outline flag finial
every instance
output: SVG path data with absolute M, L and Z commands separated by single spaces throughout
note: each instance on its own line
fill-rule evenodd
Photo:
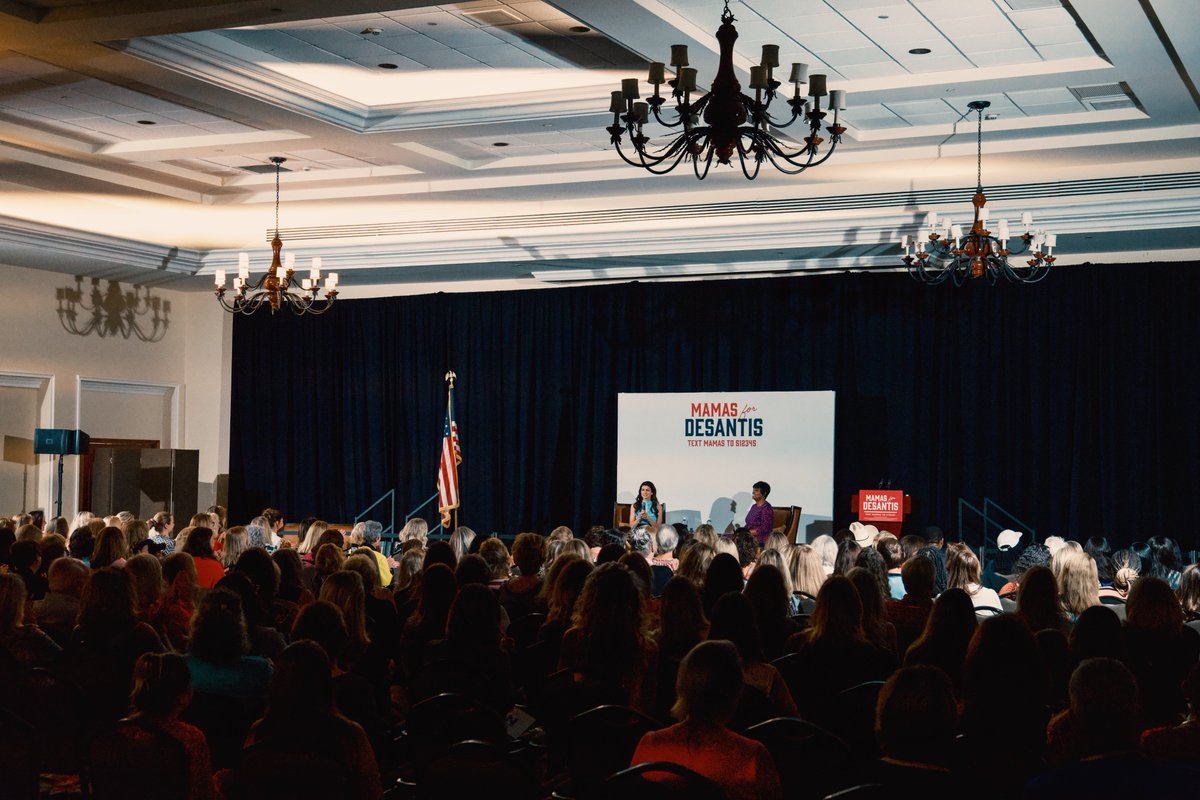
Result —
M 450 383 L 452 387 L 457 376 L 453 371 L 447 371 L 445 375 L 445 380 Z

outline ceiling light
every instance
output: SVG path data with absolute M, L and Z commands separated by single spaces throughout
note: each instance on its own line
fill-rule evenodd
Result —
M 234 282 L 234 294 L 232 301 L 226 300 L 226 275 L 223 269 L 216 270 L 214 292 L 220 304 L 229 312 L 250 315 L 266 305 L 272 314 L 286 305 L 295 315 L 311 314 L 318 315 L 330 309 L 338 294 L 338 273 L 329 273 L 325 280 L 324 299 L 318 299 L 321 282 L 321 257 L 313 257 L 309 277 L 298 281 L 293 280 L 295 255 L 291 253 L 281 262 L 282 241 L 279 232 L 280 169 L 286 158 L 276 156 L 269 159 L 275 166 L 275 233 L 271 243 L 273 255 L 268 271 L 253 285 L 249 285 L 249 257 L 247 253 L 240 253 L 238 275 Z
M 379 67 L 383 69 L 392 70 L 399 68 L 396 64 L 386 62 L 378 64 Z
M 667 82 L 664 63 L 651 63 L 648 80 L 654 87 L 653 96 L 641 103 L 638 78 L 623 79 L 621 90 L 612 92 L 610 107 L 614 123 L 606 129 L 622 160 L 655 174 L 669 173 L 685 160 L 691 163 L 697 178 L 704 179 L 713 163 L 731 164 L 735 155 L 747 179 L 755 179 L 765 160 L 784 174 L 796 174 L 825 162 L 831 156 L 846 129 L 838 122 L 838 111 L 845 108 L 845 91 L 826 92 L 826 74 L 808 75 L 808 64 L 792 63 L 789 81 L 795 86 L 794 96 L 786 101 L 790 108 L 790 119 L 774 120 L 768 110 L 781 83 L 773 78 L 773 70 L 779 66 L 779 47 L 763 44 L 761 64 L 751 68 L 750 87 L 755 90 L 753 98 L 742 93 L 733 66 L 733 47 L 738 35 L 727 0 L 716 36 L 720 45 L 720 63 L 710 91 L 693 102 L 692 93 L 697 91 L 697 70 L 688 67 L 687 45 L 671 45 L 671 65 L 675 68 L 676 78 Z M 798 149 L 772 134 L 772 128 L 786 128 L 802 118 L 809 132 Z M 821 110 L 821 98 L 828 94 L 833 116 L 828 149 L 822 156 L 820 129 L 827 112 Z M 659 95 L 663 82 L 671 86 L 677 117 L 672 121 L 664 120 L 659 111 L 666 99 Z M 651 118 L 671 130 L 666 141 L 654 142 L 642 131 Z M 621 147 L 626 133 L 635 152 L 631 158 Z M 800 84 L 807 83 L 811 107 L 801 93 Z
M 360 31 L 360 35 L 364 35 L 378 36 L 382 34 L 382 29 L 377 27 L 368 27 Z
M 914 55 L 923 55 L 931 53 L 931 50 L 928 48 L 912 48 L 907 52 Z
M 151 120 L 137 120 L 137 124 L 141 125 L 150 126 L 155 125 L 157 121 Z
M 937 285 L 950 278 L 956 286 L 962 286 L 968 280 L 986 277 L 993 286 L 1000 276 L 1017 283 L 1033 283 L 1044 279 L 1056 259 L 1052 254 L 1057 235 L 1041 231 L 1031 232 L 1032 215 L 1026 211 L 1020 215 L 1024 233 L 1016 237 L 1015 250 L 1009 250 L 1010 233 L 1008 219 L 999 219 L 995 236 L 985 227 L 989 218 L 981 177 L 982 111 L 991 105 L 988 101 L 977 100 L 967 104 L 977 115 L 977 188 L 973 198 L 974 220 L 971 229 L 964 235 L 959 225 L 931 211 L 926 218 L 927 237 L 904 235 L 900 243 L 904 250 L 903 262 L 912 276 L 923 283 Z M 1009 264 L 1009 255 L 1022 255 L 1032 249 L 1031 257 L 1022 265 Z
M 591 28 L 580 25 L 575 26 L 570 26 L 569 31 L 582 34 L 591 32 Z

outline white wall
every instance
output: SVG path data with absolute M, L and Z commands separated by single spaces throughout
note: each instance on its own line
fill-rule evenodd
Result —
M 170 304 L 166 333 L 159 341 L 148 342 L 116 332 L 102 337 L 96 332 L 81 336 L 70 333 L 60 321 L 58 291 L 77 287 L 73 276 L 0 265 L 0 278 L 6 288 L 4 312 L 5 333 L 0 338 L 0 385 L 6 375 L 43 377 L 49 393 L 39 412 L 38 427 L 81 428 L 89 434 L 122 438 L 160 438 L 163 445 L 200 450 L 200 505 L 212 503 L 212 487 L 228 469 L 228 430 L 231 321 L 207 293 L 153 289 L 151 294 Z M 78 492 L 78 459 L 67 457 L 63 496 L 63 514 L 74 514 Z M 54 492 L 50 457 L 43 456 L 37 503 L 30 506 L 51 509 Z M 80 310 L 75 324 L 82 327 L 91 314 Z M 100 425 L 105 430 L 88 430 L 87 424 Z M 101 281 L 101 290 L 106 292 L 109 281 Z M 1 508 L 0 513 L 11 513 L 18 509 Z M 90 280 L 84 279 L 85 292 L 90 290 Z

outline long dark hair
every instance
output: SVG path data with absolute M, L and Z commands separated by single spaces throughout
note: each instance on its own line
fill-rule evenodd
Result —
M 640 485 L 634 503 L 634 507 L 635 511 L 640 508 L 643 501 L 641 497 L 641 487 L 649 487 L 651 490 L 651 499 L 650 497 L 651 509 L 650 514 L 653 519 L 657 521 L 659 510 L 659 501 L 657 495 L 657 491 L 654 483 L 650 481 L 643 481 Z
M 182 550 L 196 558 L 204 558 L 215 559 L 212 543 L 213 532 L 210 528 L 202 527 L 193 527 L 188 536 Z

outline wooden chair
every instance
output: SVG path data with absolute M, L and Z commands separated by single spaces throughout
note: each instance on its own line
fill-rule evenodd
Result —
M 773 506 L 772 530 L 782 530 L 791 544 L 795 544 L 801 513 L 801 506 Z

